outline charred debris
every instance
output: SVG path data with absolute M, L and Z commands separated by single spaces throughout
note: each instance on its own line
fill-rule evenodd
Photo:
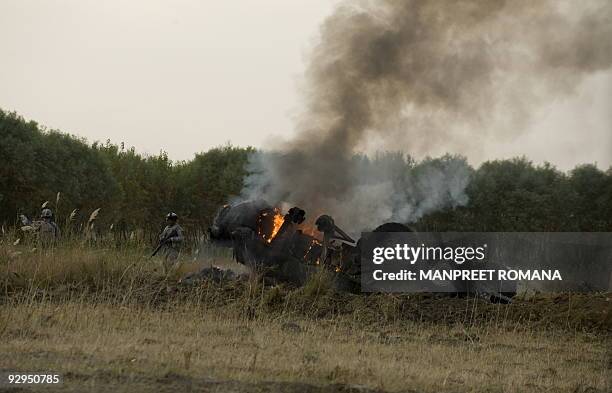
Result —
M 211 241 L 218 245 L 229 247 L 233 250 L 233 257 L 237 262 L 261 273 L 272 282 L 283 282 L 298 286 L 303 285 L 311 275 L 322 269 L 329 271 L 334 276 L 334 283 L 337 290 L 359 293 L 361 280 L 360 239 L 355 240 L 336 224 L 331 216 L 323 214 L 313 221 L 306 221 L 306 212 L 298 207 L 292 207 L 285 213 L 263 200 L 252 200 L 224 206 L 219 209 L 209 230 Z M 375 228 L 373 232 L 412 232 L 411 227 L 390 221 Z M 230 272 L 224 273 L 216 268 L 207 268 L 203 275 L 215 279 L 241 277 Z M 487 293 L 478 293 L 491 301 L 505 303 L 509 302 L 514 293 L 495 294 Z

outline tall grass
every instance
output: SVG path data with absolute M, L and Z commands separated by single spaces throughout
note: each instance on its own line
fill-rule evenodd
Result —
M 547 329 L 560 329 L 595 331 L 612 331 L 612 316 L 609 312 L 609 295 L 603 294 L 582 295 L 576 294 L 539 295 L 518 299 L 511 305 L 490 304 L 477 298 L 452 298 L 445 295 L 425 294 L 353 294 L 335 291 L 332 274 L 324 271 L 314 275 L 303 287 L 298 288 L 280 283 L 271 283 L 259 274 L 251 273 L 250 278 L 220 282 L 207 280 L 184 286 L 179 280 L 186 274 L 211 265 L 233 267 L 226 250 L 215 251 L 212 245 L 204 245 L 203 258 L 184 256 L 179 268 L 165 275 L 158 259 L 149 259 L 150 249 L 141 244 L 127 247 L 90 247 L 78 242 L 65 241 L 50 249 L 34 249 L 27 243 L 14 245 L 14 236 L 3 237 L 0 247 L 0 302 L 46 299 L 57 303 L 81 298 L 93 303 L 147 305 L 156 307 L 162 305 L 187 305 L 221 310 L 249 317 L 292 315 L 325 320 L 342 315 L 360 323 L 397 323 L 405 321 L 451 325 L 457 324 L 468 325 L 505 326 L 511 329 L 536 327 Z

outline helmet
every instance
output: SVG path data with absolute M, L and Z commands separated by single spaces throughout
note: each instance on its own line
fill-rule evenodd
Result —
M 167 214 L 166 219 L 167 220 L 176 220 L 178 219 L 178 215 L 176 213 L 172 212 L 171 212 Z
M 46 208 L 42 210 L 41 215 L 42 218 L 51 218 L 53 217 L 53 213 L 52 213 L 51 209 Z

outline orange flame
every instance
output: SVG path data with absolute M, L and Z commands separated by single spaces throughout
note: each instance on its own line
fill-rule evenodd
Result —
M 310 244 L 303 257 L 304 261 L 307 258 L 314 245 L 321 245 L 321 244 L 317 239 L 313 239 L 310 243 Z M 318 265 L 319 263 L 319 259 L 317 258 L 316 264 Z
M 273 239 L 277 236 L 284 222 L 284 217 L 278 208 L 275 208 L 273 212 L 274 216 L 273 216 L 271 221 L 272 227 L 268 234 L 265 228 L 269 228 L 269 219 L 267 218 L 270 212 L 267 211 L 262 213 L 261 214 L 258 219 L 258 235 L 262 237 L 267 243 L 271 243 Z
M 269 243 L 275 238 L 284 222 L 284 216 L 277 211 L 276 211 L 274 216 L 273 223 L 273 228 L 271 233 L 267 241 Z

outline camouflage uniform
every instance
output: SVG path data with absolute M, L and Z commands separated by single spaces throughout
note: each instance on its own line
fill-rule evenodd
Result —
M 41 247 L 46 248 L 53 245 L 60 236 L 60 231 L 58 226 L 53 220 L 53 215 L 50 209 L 43 209 L 41 216 L 41 220 L 34 223 L 34 225 L 37 231 L 38 242 Z
M 171 223 L 167 225 L 159 236 L 159 242 L 165 241 L 160 250 L 160 254 L 164 257 L 164 267 L 167 272 L 172 267 L 176 265 L 180 253 L 180 249 L 184 238 L 182 229 L 178 223 Z
M 59 236 L 60 232 L 58 227 L 56 223 L 52 221 L 41 221 L 39 225 L 38 232 L 38 239 L 42 247 L 47 247 L 53 245 Z

